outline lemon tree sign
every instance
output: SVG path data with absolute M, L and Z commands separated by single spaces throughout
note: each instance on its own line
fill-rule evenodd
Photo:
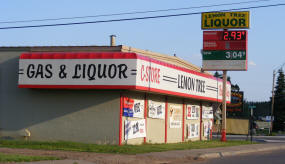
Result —
M 241 28 L 245 28 L 243 29 L 249 28 L 249 11 L 243 11 L 239 12 L 216 12 L 202 13 L 202 29 L 225 29 L 236 28 L 234 29 Z

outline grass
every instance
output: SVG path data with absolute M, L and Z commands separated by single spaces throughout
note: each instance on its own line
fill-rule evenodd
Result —
M 197 149 L 209 148 L 220 147 L 234 146 L 248 144 L 252 143 L 249 141 L 232 141 L 222 142 L 217 140 L 209 141 L 204 141 L 186 142 L 182 143 L 164 144 L 153 144 L 131 145 L 124 145 L 120 146 L 116 145 L 105 145 L 89 144 L 70 142 L 61 141 L 55 142 L 46 142 L 26 141 L 4 140 L 0 140 L 0 147 L 15 148 L 41 149 L 46 150 L 59 150 L 70 151 L 85 152 L 108 153 L 132 154 L 146 153 L 151 152 L 157 152 L 173 150 Z
M 16 155 L 6 154 L 0 153 L 0 162 L 30 162 L 34 161 L 51 160 L 58 160 L 59 158 L 54 157 L 50 157 L 36 156 L 32 156 Z

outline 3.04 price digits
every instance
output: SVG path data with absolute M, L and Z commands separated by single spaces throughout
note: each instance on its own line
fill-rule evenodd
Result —
M 246 52 L 244 51 L 227 51 L 226 54 L 226 58 L 229 59 L 241 59 L 245 58 Z

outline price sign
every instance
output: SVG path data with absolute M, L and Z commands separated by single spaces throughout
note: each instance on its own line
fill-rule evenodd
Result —
M 203 69 L 206 70 L 247 70 L 247 30 L 226 30 L 222 31 L 203 31 Z
M 234 71 L 241 70 L 247 70 L 247 54 L 246 50 L 224 50 L 216 51 L 206 50 L 208 51 L 203 51 L 202 57 L 203 59 L 203 66 L 202 66 L 204 70 L 214 71 L 217 70 L 236 70 Z
M 222 39 L 225 41 L 246 41 L 246 31 L 223 31 L 223 35 Z
M 203 50 L 246 50 L 247 48 L 247 31 L 245 30 L 241 30 L 237 31 L 204 31 L 203 34 Z
M 246 51 L 238 51 L 231 50 L 227 51 L 203 51 L 203 60 L 246 60 Z
M 232 31 L 226 30 L 228 31 L 203 31 L 203 40 L 206 41 L 247 41 L 247 31 L 245 30 L 230 30 Z

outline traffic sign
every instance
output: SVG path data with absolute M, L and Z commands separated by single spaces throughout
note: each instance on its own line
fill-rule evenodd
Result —
M 202 20 L 201 25 L 202 23 L 202 29 L 219 29 L 244 28 L 249 28 L 249 11 L 243 11 L 241 12 L 212 12 L 202 13 Z

